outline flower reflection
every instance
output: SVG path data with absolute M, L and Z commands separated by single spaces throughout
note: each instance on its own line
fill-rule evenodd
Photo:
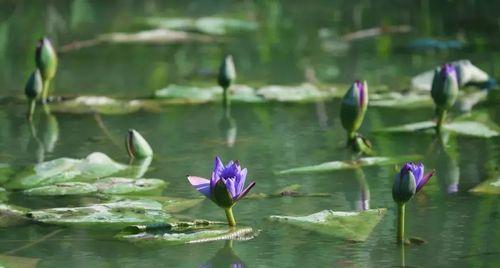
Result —
M 218 250 L 216 254 L 209 260 L 205 263 L 198 267 L 203 268 L 214 268 L 225 267 L 238 268 L 242 268 L 246 267 L 245 263 L 237 256 L 233 249 L 233 240 L 228 240 L 222 248 Z
M 370 193 L 369 186 L 366 181 L 364 172 L 360 167 L 354 170 L 356 180 L 349 180 L 349 188 L 345 195 L 347 199 L 351 205 L 352 209 L 357 210 L 366 210 L 370 209 Z
M 237 133 L 237 126 L 235 121 L 231 116 L 229 110 L 224 109 L 223 115 L 219 122 L 219 127 L 221 134 L 222 138 L 224 139 L 227 146 L 231 148 L 232 147 L 233 147 L 236 141 Z
M 35 126 L 34 121 L 28 120 L 31 137 L 28 146 L 28 151 L 34 151 L 36 156 L 37 162 L 40 163 L 44 161 L 46 152 L 51 153 L 53 152 L 59 138 L 59 127 L 57 119 L 50 111 L 47 106 L 44 106 L 44 113 L 41 114 L 38 130 Z

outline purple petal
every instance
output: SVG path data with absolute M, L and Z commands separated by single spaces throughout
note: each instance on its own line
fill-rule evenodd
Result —
M 211 198 L 211 194 L 210 181 L 207 179 L 195 176 L 188 176 L 188 179 L 192 186 L 197 190 L 208 198 Z
M 246 179 L 247 174 L 247 170 L 245 167 L 239 174 L 238 178 L 237 176 L 237 180 L 236 184 L 237 194 L 241 194 L 241 193 L 243 190 Z
M 430 179 L 433 175 L 435 171 L 434 170 L 430 172 L 423 176 L 423 178 L 419 181 L 417 185 L 416 192 L 420 191 Z
M 355 80 L 355 85 L 358 95 L 358 103 L 359 107 L 363 106 L 365 96 L 364 85 L 362 81 L 357 80 L 356 82 Z
M 210 188 L 213 189 L 218 180 L 219 180 L 224 169 L 224 166 L 220 157 L 218 156 L 216 156 L 214 162 L 214 166 L 211 179 L 210 182 Z
M 255 186 L 255 182 L 252 181 L 247 187 L 247 188 L 242 191 L 238 196 L 235 201 L 237 201 L 241 199 L 248 194 L 249 191 Z
M 225 180 L 226 189 L 227 189 L 233 199 L 236 199 L 237 195 L 236 188 L 236 183 L 235 178 L 227 178 L 229 179 Z
M 424 166 L 422 163 L 414 164 L 412 162 L 411 166 L 411 170 L 414 176 L 416 181 L 415 181 L 418 186 L 419 183 L 422 179 L 424 172 Z

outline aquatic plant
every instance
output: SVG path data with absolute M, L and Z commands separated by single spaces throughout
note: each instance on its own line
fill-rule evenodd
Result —
M 48 95 L 49 87 L 51 81 L 55 76 L 57 69 L 58 60 L 57 55 L 49 39 L 45 37 L 38 41 L 36 48 L 35 57 L 36 66 L 40 71 L 43 81 L 43 86 L 42 99 L 43 103 L 46 103 Z
M 151 147 L 148 142 L 144 139 L 140 133 L 133 129 L 129 129 L 126 137 L 125 144 L 127 152 L 130 158 L 136 158 L 141 159 L 151 157 L 153 156 L 153 151 Z
M 254 186 L 256 182 L 252 182 L 244 189 L 247 173 L 247 168 L 241 168 L 239 161 L 229 161 L 225 167 L 223 164 L 221 158 L 217 156 L 215 159 L 212 175 L 210 180 L 204 178 L 193 176 L 188 176 L 189 181 L 193 187 L 220 207 L 224 209 L 229 226 L 235 226 L 236 224 L 232 210 L 233 206 L 246 195 Z
M 359 151 L 363 151 L 368 152 L 371 146 L 368 140 L 364 138 L 357 132 L 363 121 L 367 109 L 368 101 L 368 86 L 366 82 L 357 80 L 351 86 L 343 97 L 341 102 L 340 115 L 342 125 L 347 132 L 347 136 L 348 144 L 354 146 Z
M 453 106 L 457 99 L 458 94 L 459 86 L 456 67 L 452 64 L 446 63 L 441 68 L 437 68 L 434 73 L 434 77 L 432 82 L 431 93 L 432 98 L 436 106 L 437 124 L 437 130 L 440 131 L 445 120 L 447 110 Z
M 404 239 L 404 229 L 405 207 L 405 203 L 408 201 L 417 193 L 422 189 L 433 175 L 435 171 L 432 171 L 424 175 L 424 165 L 421 163 L 416 164 L 408 161 L 401 169 L 399 173 L 397 174 L 393 184 L 392 193 L 393 200 L 397 203 L 398 210 L 397 221 L 397 243 L 403 243 Z
M 223 89 L 223 105 L 226 109 L 229 108 L 229 104 L 230 100 L 228 94 L 228 89 L 235 80 L 236 78 L 236 72 L 233 60 L 233 58 L 231 55 L 227 55 L 223 60 L 219 68 L 218 83 Z
M 43 89 L 43 84 L 42 77 L 38 68 L 34 71 L 33 71 L 28 80 L 25 87 L 25 94 L 27 97 L 29 101 L 29 108 L 27 117 L 30 122 L 31 120 L 35 109 L 36 103 L 36 98 L 39 96 Z

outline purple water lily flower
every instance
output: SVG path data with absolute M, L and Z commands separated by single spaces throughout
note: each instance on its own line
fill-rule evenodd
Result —
M 401 176 L 404 176 L 405 171 L 406 172 L 411 171 L 415 179 L 416 190 L 416 194 L 417 193 L 421 190 L 434 174 L 434 170 L 424 175 L 424 166 L 421 162 L 416 164 L 411 162 L 409 162 L 405 164 L 401 170 Z
M 215 159 L 212 175 L 210 180 L 201 177 L 193 176 L 188 176 L 188 180 L 194 188 L 221 207 L 224 208 L 231 208 L 234 204 L 245 196 L 256 183 L 252 182 L 244 189 L 247 173 L 247 168 L 241 168 L 239 161 L 229 161 L 225 167 L 223 164 L 221 158 L 217 156 Z

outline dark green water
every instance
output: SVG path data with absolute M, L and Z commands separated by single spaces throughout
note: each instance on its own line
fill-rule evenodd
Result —
M 313 3 L 268 1 L 222 2 L 203 1 L 168 3 L 157 1 L 77 1 L 40 2 L 0 1 L 0 91 L 2 95 L 21 95 L 25 80 L 33 67 L 33 47 L 37 39 L 45 34 L 53 38 L 57 47 L 78 40 L 89 39 L 100 33 L 146 29 L 136 22 L 146 16 L 199 16 L 222 15 L 256 19 L 260 25 L 257 31 L 233 35 L 222 43 L 210 44 L 191 43 L 166 45 L 106 44 L 61 54 L 55 85 L 57 94 L 97 94 L 127 96 L 148 96 L 155 90 L 172 83 L 212 82 L 221 56 L 229 52 L 235 56 L 239 83 L 270 84 L 294 84 L 304 82 L 306 70 L 313 68 L 320 82 L 347 83 L 360 76 L 371 85 L 386 85 L 395 91 L 407 87 L 411 76 L 446 61 L 467 58 L 496 78 L 500 71 L 498 3 L 486 1 L 414 1 L 396 4 L 388 1 L 365 1 L 361 3 L 320 1 Z M 146 177 L 161 178 L 170 183 L 163 194 L 170 196 L 195 197 L 199 194 L 188 185 L 185 174 L 209 176 L 214 155 L 221 155 L 225 160 L 238 159 L 249 171 L 249 177 L 258 183 L 253 191 L 269 193 L 291 184 L 302 184 L 301 192 L 331 192 L 332 198 L 287 198 L 241 201 L 234 210 L 237 221 L 263 231 L 251 241 L 234 241 L 233 252 L 249 267 L 387 267 L 401 265 L 401 251 L 394 242 L 395 226 L 395 210 L 391 195 L 394 166 L 363 168 L 364 180 L 353 171 L 340 171 L 323 174 L 276 176 L 273 171 L 351 157 L 343 147 L 345 134 L 340 124 L 338 101 L 316 104 L 233 104 L 232 114 L 237 126 L 237 138 L 233 148 L 225 144 L 226 130 L 218 128 L 223 113 L 219 105 L 173 106 L 160 113 L 138 113 L 120 116 L 100 116 L 110 135 L 105 134 L 93 115 L 56 114 L 58 138 L 52 151 L 44 154 L 45 161 L 63 156 L 81 158 L 96 150 L 122 162 L 128 161 L 121 139 L 128 128 L 137 128 L 148 140 L 157 154 Z M 498 175 L 500 140 L 451 137 L 446 148 L 442 148 L 432 135 L 381 135 L 370 131 L 386 126 L 429 119 L 434 114 L 431 109 L 409 110 L 369 108 L 362 130 L 371 140 L 379 153 L 386 156 L 421 154 L 426 168 L 436 168 L 437 174 L 421 194 L 407 205 L 407 231 L 409 235 L 424 238 L 428 244 L 409 247 L 404 252 L 406 265 L 414 267 L 496 267 L 500 264 L 500 211 L 498 197 L 473 195 L 467 191 L 480 182 Z M 199 267 L 209 262 L 221 268 L 225 258 L 216 253 L 225 246 L 224 242 L 178 246 L 138 245 L 113 239 L 115 232 L 66 228 L 44 242 L 16 251 L 14 256 L 39 259 L 38 267 Z M 343 210 L 358 210 L 362 187 L 369 190 L 369 208 L 388 208 L 388 212 L 366 242 L 351 243 L 273 223 L 265 219 L 271 214 L 306 215 L 326 209 Z M 0 161 L 22 167 L 37 161 L 25 116 L 26 105 L 3 104 L 0 108 Z M 325 48 L 325 40 L 319 33 L 329 31 L 342 35 L 353 31 L 378 26 L 382 24 L 407 24 L 413 27 L 412 33 L 388 35 L 352 42 L 349 49 L 332 52 Z M 59 228 L 39 225 L 0 229 L 0 252 L 7 252 L 43 237 Z M 465 46 L 458 50 L 418 51 L 409 49 L 407 45 L 417 38 L 465 39 Z M 224 220 L 223 212 L 210 202 L 206 201 L 182 214 L 196 218 Z M 11 201 L 30 208 L 59 206 L 62 201 L 12 196 Z M 481 107 L 499 124 L 500 110 L 497 105 Z M 446 189 L 458 183 L 458 192 L 450 195 Z

